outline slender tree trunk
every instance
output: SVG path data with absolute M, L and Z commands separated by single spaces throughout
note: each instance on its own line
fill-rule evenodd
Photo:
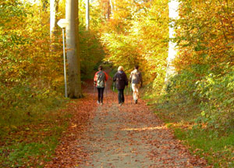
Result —
M 66 3 L 66 18 L 69 23 L 69 24 L 66 28 L 66 36 L 67 52 L 68 72 L 68 97 L 71 98 L 79 98 L 83 96 L 82 94 L 81 87 L 80 68 L 80 60 L 78 44 L 79 44 L 78 33 L 78 6 L 78 0 L 67 0 Z
M 89 19 L 90 21 L 89 12 L 89 0 L 86 0 L 86 29 L 88 32 L 89 28 Z
M 50 3 L 50 33 L 51 43 L 54 43 L 56 40 L 57 31 L 58 31 L 57 23 L 58 19 L 57 21 L 57 15 L 56 15 L 58 11 L 58 6 L 59 0 L 51 0 Z
M 114 2 L 113 1 L 115 0 L 109 0 L 110 6 L 110 12 L 112 16 L 113 19 L 114 16 Z
M 110 19 L 111 11 L 111 3 L 110 5 L 111 1 L 108 1 L 107 4 L 107 19 L 109 20 Z
M 167 82 L 171 76 L 173 76 L 175 74 L 175 70 L 172 64 L 172 62 L 174 59 L 177 53 L 176 46 L 176 44 L 170 40 L 169 43 L 169 48 L 167 62 L 167 66 L 165 82 L 167 83 Z M 179 3 L 178 0 L 171 0 L 169 3 L 169 18 L 172 19 L 177 19 L 178 17 L 178 7 Z M 169 37 L 170 39 L 174 38 L 175 33 L 174 30 L 174 21 L 171 21 L 169 25 Z

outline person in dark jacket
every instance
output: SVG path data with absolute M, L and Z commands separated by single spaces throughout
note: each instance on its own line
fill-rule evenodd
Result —
M 118 91 L 118 102 L 120 106 L 124 103 L 124 90 L 126 85 L 127 87 L 128 83 L 128 79 L 126 74 L 124 73 L 123 68 L 124 67 L 120 66 L 118 68 L 118 72 L 114 75 L 113 80 L 113 82 L 116 82 L 116 87 Z

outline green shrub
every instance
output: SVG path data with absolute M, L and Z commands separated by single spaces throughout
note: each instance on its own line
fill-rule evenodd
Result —
M 234 128 L 234 120 L 232 116 L 234 116 L 233 103 L 234 105 L 234 66 L 230 66 L 227 64 L 221 72 L 205 72 L 206 68 L 205 66 L 194 66 L 189 70 L 184 70 L 179 73 L 172 78 L 169 82 L 166 89 L 167 93 L 166 95 L 169 101 L 174 101 L 178 103 L 193 104 L 199 104 L 201 114 L 197 121 L 200 123 L 206 123 L 210 127 L 217 129 L 224 130 L 227 128 Z M 199 70 L 199 67 L 201 68 L 203 67 L 203 70 Z
M 196 82 L 196 89 L 195 93 L 198 95 L 200 100 L 202 100 L 200 104 L 201 109 L 202 111 L 201 113 L 203 121 L 207 122 L 211 127 L 222 129 L 229 128 L 234 126 L 234 120 L 232 116 L 234 116 L 234 110 L 233 106 L 234 102 L 234 66 L 230 67 L 231 66 L 226 66 L 222 74 L 216 75 L 212 73 L 205 77 L 201 80 Z

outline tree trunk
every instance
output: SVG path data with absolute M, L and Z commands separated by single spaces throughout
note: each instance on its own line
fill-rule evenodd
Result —
M 114 15 L 114 0 L 109 0 L 110 8 L 110 12 L 112 16 L 113 19 Z
M 171 76 L 173 76 L 175 73 L 175 69 L 172 64 L 172 62 L 174 59 L 177 53 L 176 46 L 176 44 L 170 40 L 169 43 L 169 48 L 167 62 L 167 67 L 165 80 L 166 84 L 167 82 Z M 169 3 L 169 18 L 173 20 L 178 18 L 178 8 L 179 4 L 178 0 L 171 0 Z M 174 21 L 171 21 L 169 25 L 169 37 L 170 39 L 174 38 L 175 33 L 174 30 Z
M 68 97 L 71 98 L 79 98 L 83 97 L 81 89 L 81 85 L 80 68 L 80 60 L 78 44 L 79 44 L 78 33 L 79 33 L 78 28 L 78 22 L 79 24 L 78 15 L 78 0 L 67 0 L 66 3 L 66 18 L 69 24 L 66 28 L 66 36 L 67 52 L 68 72 Z
M 59 0 L 51 0 L 50 3 L 50 33 L 51 43 L 54 43 L 56 40 L 57 30 L 58 32 L 57 23 L 57 17 L 56 15 L 58 11 L 58 6 Z
M 89 12 L 89 0 L 86 0 L 86 29 L 88 32 L 89 28 L 89 19 L 90 21 Z

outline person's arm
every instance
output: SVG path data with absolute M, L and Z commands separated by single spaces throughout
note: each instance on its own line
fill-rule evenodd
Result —
M 131 84 L 132 78 L 132 72 L 131 72 L 129 80 Z
M 96 72 L 94 76 L 94 85 L 96 85 L 97 81 L 97 73 L 99 72 Z
M 128 79 L 126 73 L 125 76 L 125 85 L 128 85 Z
M 104 72 L 105 76 L 105 81 L 109 80 L 108 79 L 108 76 L 106 72 Z
M 117 73 L 116 73 L 113 78 L 113 82 L 115 82 L 116 81 Z
M 143 85 L 142 74 L 140 72 L 140 76 L 141 88 Z

